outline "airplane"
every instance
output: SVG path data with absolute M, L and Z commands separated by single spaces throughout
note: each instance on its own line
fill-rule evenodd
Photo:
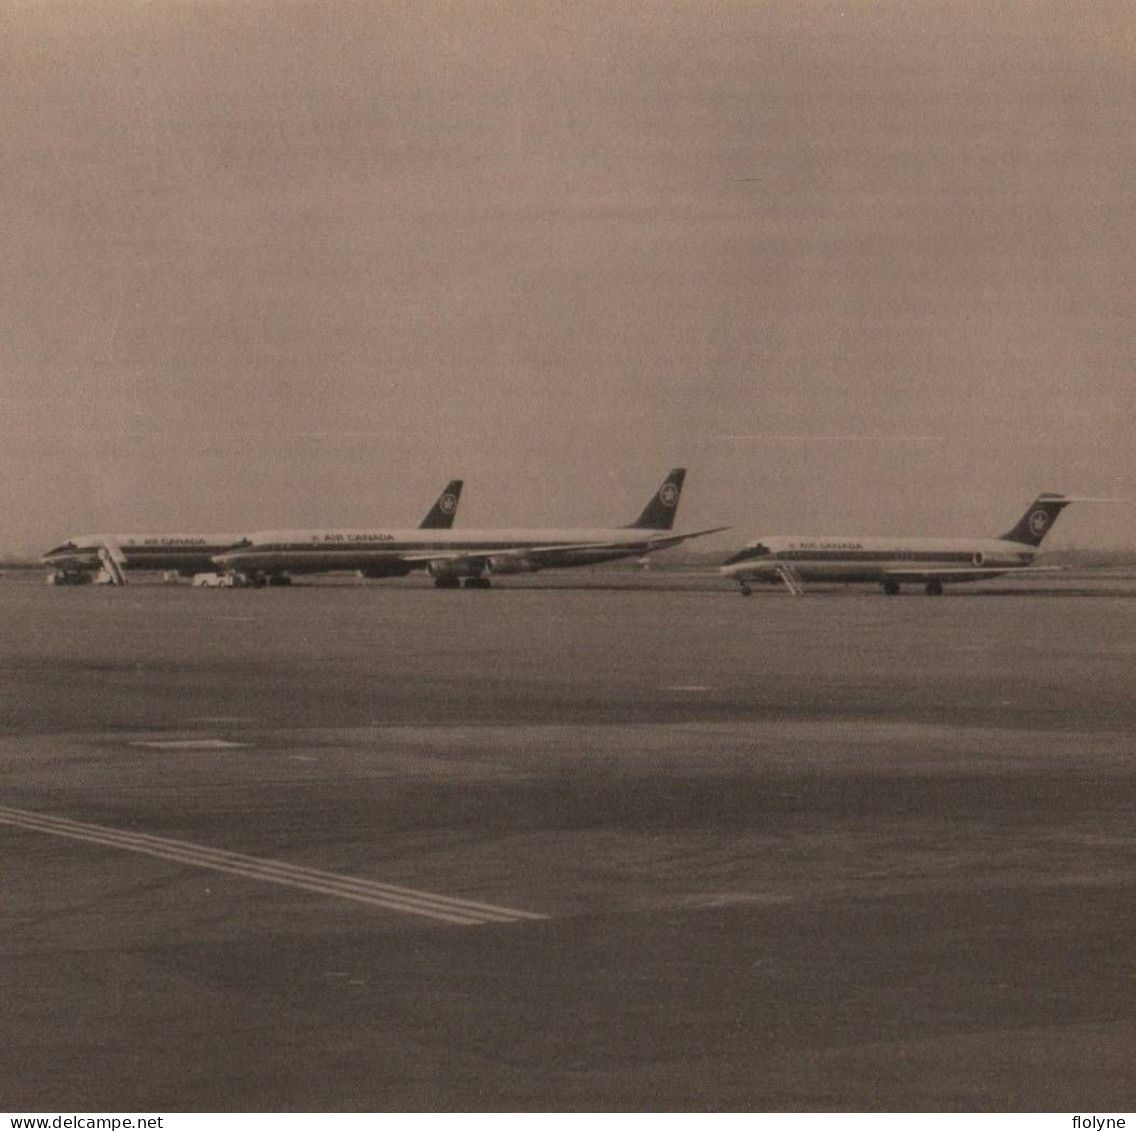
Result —
M 77 585 L 99 580 L 117 586 L 126 585 L 125 570 L 154 570 L 182 574 L 196 574 L 214 569 L 212 557 L 238 541 L 240 534 L 113 534 L 79 535 L 45 553 L 40 560 L 54 567 L 47 580 L 54 585 Z
M 671 532 L 684 481 L 685 468 L 675 468 L 669 473 L 635 521 L 619 528 L 558 529 L 404 530 L 377 528 L 363 531 L 293 530 L 256 532 L 214 558 L 224 569 L 273 575 L 334 571 L 360 571 L 366 576 L 404 576 L 416 569 L 427 570 L 437 588 L 490 588 L 492 575 L 534 573 L 543 569 L 590 565 L 627 557 L 640 557 L 725 528 L 676 535 Z
M 100 578 L 112 585 L 125 585 L 127 570 L 151 570 L 183 575 L 205 574 L 216 569 L 215 557 L 242 541 L 239 534 L 99 534 L 77 536 L 48 551 L 40 560 L 54 567 L 47 580 L 53 584 L 84 584 Z M 451 480 L 422 520 L 419 529 L 442 530 L 452 527 L 460 498 L 463 480 Z M 287 578 L 271 575 L 251 578 L 254 584 L 287 584 Z
M 901 583 L 921 583 L 928 595 L 941 595 L 944 584 L 977 581 L 1011 572 L 1039 572 L 1059 568 L 1032 565 L 1043 540 L 1062 510 L 1072 502 L 1113 501 L 1044 493 L 1036 498 L 1018 522 L 1001 537 L 989 539 L 848 537 L 834 536 L 803 537 L 795 536 L 764 537 L 749 543 L 720 567 L 721 574 L 738 582 L 743 596 L 750 596 L 754 582 L 782 582 L 792 595 L 803 594 L 806 582 L 878 583 L 889 596 L 900 592 Z

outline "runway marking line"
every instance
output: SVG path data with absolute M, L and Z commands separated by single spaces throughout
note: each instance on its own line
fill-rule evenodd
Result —
M 206 738 L 207 739 L 153 740 L 143 740 L 131 742 L 130 745 L 134 747 L 169 750 L 206 750 L 243 748 L 248 747 L 248 743 Z
M 0 824 L 130 851 L 176 862 L 349 900 L 361 904 L 428 917 L 443 922 L 464 925 L 546 920 L 547 915 L 352 877 L 177 840 L 127 831 L 8 807 L 0 806 Z

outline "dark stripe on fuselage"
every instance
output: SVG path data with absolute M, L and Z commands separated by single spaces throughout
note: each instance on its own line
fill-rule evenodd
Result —
M 126 546 L 122 547 L 123 554 L 129 558 L 138 558 L 158 556 L 177 556 L 206 557 L 224 553 L 232 544 L 181 546 Z
M 590 565 L 639 555 L 651 551 L 650 539 L 641 539 L 618 546 L 582 548 L 574 541 L 566 541 L 561 550 L 547 540 L 423 541 L 324 543 L 269 543 L 233 550 L 220 556 L 220 566 L 231 569 L 264 572 L 313 573 L 389 568 L 400 563 L 407 570 L 431 568 L 432 560 L 442 566 L 448 561 L 467 559 L 486 562 L 500 553 L 523 561 L 526 550 L 534 551 L 529 566 L 539 569 Z M 437 555 L 436 560 L 429 557 L 407 561 L 407 555 Z
M 556 543 L 545 541 L 495 541 L 475 542 L 470 541 L 448 542 L 435 540 L 419 542 L 392 541 L 305 543 L 268 543 L 237 549 L 226 555 L 234 563 L 244 557 L 255 557 L 268 553 L 279 554 L 348 553 L 359 552 L 397 554 L 437 552 L 441 554 L 466 552 L 476 554 L 541 548 L 556 549 Z M 627 543 L 626 549 L 633 552 L 649 544 L 648 538 Z M 624 547 L 604 547 L 604 551 L 616 549 L 623 553 Z M 576 542 L 564 542 L 565 547 L 576 545 Z M 223 549 L 214 552 L 223 553 Z
M 124 559 L 123 565 L 125 569 L 207 572 L 217 568 L 212 558 L 230 548 L 231 542 L 219 545 L 169 546 L 126 546 L 121 548 Z M 64 569 L 96 570 L 100 567 L 98 548 L 90 547 L 49 554 L 43 560 L 48 564 Z
M 975 557 L 973 553 L 954 551 L 933 551 L 923 552 L 901 551 L 861 551 L 837 549 L 825 550 L 806 549 L 802 550 L 784 550 L 763 559 L 778 562 L 811 562 L 828 564 L 837 563 L 897 563 L 972 564 Z M 758 557 L 755 561 L 764 560 Z

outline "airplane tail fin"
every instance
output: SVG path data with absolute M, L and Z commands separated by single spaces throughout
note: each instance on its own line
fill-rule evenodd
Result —
M 1039 546 L 1063 509 L 1075 500 L 1063 495 L 1043 492 L 1030 506 L 1012 529 L 1001 536 L 1002 540 L 1016 542 L 1032 546 Z
M 686 468 L 676 468 L 671 471 L 634 522 L 628 527 L 659 530 L 672 530 L 686 472 Z
M 464 481 L 456 478 L 449 483 L 419 524 L 419 528 L 430 529 L 449 529 L 453 526 Z

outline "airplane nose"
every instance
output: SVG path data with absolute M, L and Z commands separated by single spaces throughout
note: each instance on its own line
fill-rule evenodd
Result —
M 770 556 L 770 552 L 767 546 L 761 543 L 752 543 L 731 556 L 723 565 L 727 566 L 745 561 L 752 561 Z

